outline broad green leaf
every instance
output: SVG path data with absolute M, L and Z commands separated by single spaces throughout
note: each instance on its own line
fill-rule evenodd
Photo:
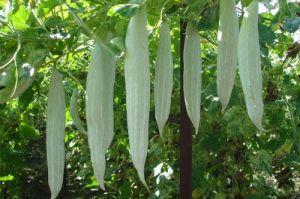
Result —
M 293 32 L 297 31 L 300 27 L 300 17 L 296 17 L 288 19 L 287 19 L 283 25 L 283 28 L 289 32 L 293 33 Z
M 20 6 L 17 12 L 15 13 L 9 13 L 9 21 L 11 21 L 16 29 L 26 29 L 28 27 L 27 23 L 27 19 L 29 15 L 29 11 L 27 10 L 26 9 L 24 6 Z
M 266 24 L 260 23 L 259 24 L 259 36 L 260 44 L 263 45 L 267 44 L 268 45 L 273 47 L 275 42 L 276 36 L 274 32 L 271 27 L 264 25 Z
M 107 14 L 109 16 L 115 16 L 119 14 L 120 15 L 124 17 L 130 18 L 131 17 L 135 15 L 137 11 L 140 6 L 139 4 L 118 4 L 113 6 L 109 9 L 109 10 Z
M 20 127 L 19 125 L 19 130 L 20 134 L 26 138 L 27 139 L 36 140 L 40 139 L 40 134 L 38 130 L 33 127 L 23 123 L 21 123 Z
M 50 11 L 58 5 L 60 4 L 59 1 L 60 0 L 42 0 L 40 4 L 39 2 L 38 11 L 38 16 L 42 17 L 49 13 Z

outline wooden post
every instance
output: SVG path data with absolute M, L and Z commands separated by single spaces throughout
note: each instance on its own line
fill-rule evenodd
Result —
M 192 199 L 192 124 L 188 116 L 186 109 L 183 90 L 183 74 L 184 68 L 183 53 L 185 40 L 186 26 L 186 22 L 181 21 L 180 24 L 180 109 L 181 125 L 180 148 L 180 199 Z

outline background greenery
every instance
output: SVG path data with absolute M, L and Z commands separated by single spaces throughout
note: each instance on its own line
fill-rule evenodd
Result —
M 283 1 L 263 2 L 272 12 L 260 13 L 259 25 L 264 85 L 263 89 L 265 106 L 264 125 L 268 132 L 258 132 L 249 119 L 247 115 L 238 74 L 229 106 L 224 115 L 220 114 L 221 107 L 216 94 L 216 64 L 218 16 L 219 8 L 218 0 L 190 1 L 189 7 L 181 8 L 182 0 L 147 0 L 149 31 L 149 45 L 151 60 L 151 77 L 153 81 L 155 59 L 157 50 L 158 23 L 161 18 L 168 21 L 171 29 L 174 61 L 174 86 L 171 113 L 168 124 L 165 128 L 163 141 L 159 136 L 154 114 L 154 98 L 151 99 L 149 149 L 145 172 L 150 192 L 141 184 L 130 159 L 126 120 L 124 73 L 123 68 L 124 42 L 128 20 L 139 9 L 137 4 L 127 4 L 128 0 L 68 0 L 64 2 L 57 0 L 0 0 L 0 63 L 1 67 L 13 57 L 13 61 L 4 69 L 0 67 L 1 71 L 11 75 L 7 78 L 0 77 L 0 100 L 6 95 L 1 90 L 15 85 L 15 80 L 30 79 L 29 73 L 25 71 L 24 65 L 38 68 L 38 73 L 33 83 L 22 96 L 0 105 L 0 198 L 49 198 L 50 194 L 47 182 L 47 169 L 45 147 L 45 111 L 50 74 L 52 68 L 56 68 L 63 74 L 66 94 L 69 102 L 74 87 L 84 91 L 88 65 L 93 43 L 91 34 L 104 35 L 109 30 L 115 35 L 108 48 L 119 57 L 115 89 L 115 136 L 110 149 L 107 154 L 106 191 L 100 190 L 92 172 L 87 141 L 87 137 L 77 131 L 67 109 L 67 123 L 65 140 L 66 162 L 64 184 L 59 198 L 177 198 L 179 183 L 179 66 L 179 20 L 199 20 L 199 28 L 202 39 L 201 45 L 203 53 L 201 123 L 198 135 L 194 135 L 193 152 L 193 198 L 296 198 L 300 197 L 300 69 L 299 55 L 300 44 L 293 41 L 294 33 L 299 29 L 300 19 L 300 3 Z M 80 95 L 80 115 L 84 118 L 84 95 Z M 252 0 L 243 0 L 241 4 L 246 5 Z M 239 8 L 239 15 L 243 14 Z

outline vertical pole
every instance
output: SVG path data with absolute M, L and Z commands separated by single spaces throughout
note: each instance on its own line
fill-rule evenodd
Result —
M 192 124 L 188 116 L 186 109 L 183 90 L 183 74 L 184 68 L 183 53 L 185 40 L 186 26 L 186 22 L 182 21 L 180 23 L 180 109 L 181 125 L 180 148 L 180 199 L 192 199 Z

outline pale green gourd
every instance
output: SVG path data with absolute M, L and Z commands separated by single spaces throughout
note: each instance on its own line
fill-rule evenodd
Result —
M 57 71 L 53 70 L 52 76 L 50 82 L 48 98 L 47 113 L 46 139 L 47 158 L 48 172 L 48 182 L 51 192 L 51 199 L 55 199 L 59 193 L 61 189 L 63 181 L 64 172 L 65 156 L 64 142 L 65 130 L 65 125 L 66 115 L 65 110 L 66 106 L 62 75 Z
M 0 90 L 0 104 L 4 103 L 14 98 L 16 98 L 22 95 L 32 84 L 37 74 L 37 69 L 29 64 L 27 63 L 25 64 L 24 64 L 18 68 L 18 81 L 16 82 L 15 66 L 14 65 L 10 65 L 7 69 L 0 74 L 0 84 L 1 88 L 3 86 L 4 88 Z
M 187 113 L 197 133 L 199 125 L 200 119 L 200 114 L 201 92 L 201 74 L 202 62 L 201 55 L 200 40 L 200 36 L 198 30 L 194 27 L 192 23 L 189 22 L 187 25 L 185 42 L 184 49 L 184 72 L 183 77 L 184 95 Z
M 25 66 L 23 64 L 21 71 L 22 73 L 23 71 L 23 75 L 19 73 L 19 78 L 17 86 L 15 91 L 13 94 L 12 98 L 15 98 L 21 96 L 32 84 L 37 74 L 37 69 L 34 67 L 29 65 Z
M 112 141 L 114 133 L 113 124 L 113 100 L 115 76 L 116 64 L 116 59 L 103 45 L 100 40 L 96 40 L 87 77 L 86 96 L 86 114 L 89 148 L 90 146 L 91 159 L 95 176 L 101 188 L 104 189 L 104 178 L 106 163 L 105 155 Z
M 10 67 L 0 74 L 0 88 L 1 86 L 0 95 L 0 104 L 2 104 L 10 100 L 12 95 L 13 95 L 14 90 L 15 86 L 15 82 L 16 78 L 15 79 L 15 74 L 14 70 Z
M 171 41 L 170 30 L 167 23 L 165 22 L 161 24 L 159 37 L 157 57 L 157 62 L 155 66 L 155 79 L 154 86 L 155 108 L 155 115 L 161 137 L 162 135 L 164 126 L 168 119 L 170 110 L 172 90 L 173 86 L 173 62 L 171 48 Z
M 148 32 L 146 27 L 147 23 L 147 16 L 146 7 L 142 6 L 135 16 L 131 18 L 128 25 L 125 43 L 126 50 L 125 59 L 125 72 L 126 94 L 127 118 L 130 148 L 130 152 L 133 163 L 138 173 L 140 180 L 146 185 L 144 174 L 144 167 L 147 155 L 148 141 L 148 128 L 150 104 L 150 72 L 149 63 L 148 40 Z
M 76 127 L 81 133 L 86 134 L 87 134 L 86 130 L 85 129 L 83 121 L 80 118 L 79 113 L 77 99 L 78 101 L 78 91 L 79 90 L 75 89 L 74 90 L 71 97 L 70 106 L 70 113 L 74 123 Z
M 238 45 L 239 29 L 238 18 L 236 10 L 235 0 L 220 0 L 220 16 L 218 36 L 218 45 L 217 68 L 217 90 L 220 101 L 222 105 L 222 113 L 224 112 L 229 102 L 233 87 L 236 73 L 237 61 L 237 49 Z
M 238 58 L 240 74 L 240 77 L 245 98 L 246 105 L 248 114 L 251 120 L 259 130 L 263 131 L 262 123 L 263 111 L 262 86 L 262 73 L 261 69 L 260 48 L 259 44 L 258 21 L 258 1 L 254 0 L 245 10 L 240 32 L 238 50 Z

